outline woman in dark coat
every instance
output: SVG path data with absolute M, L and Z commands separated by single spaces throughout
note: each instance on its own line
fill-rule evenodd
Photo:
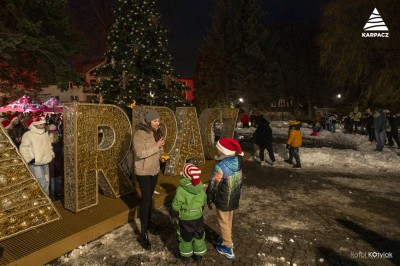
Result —
M 50 195 L 56 200 L 60 200 L 63 194 L 64 172 L 64 157 L 62 143 L 60 140 L 57 127 L 53 124 L 51 124 L 48 129 L 49 134 L 55 156 L 49 164 L 50 188 Z
M 275 158 L 272 145 L 273 139 L 272 130 L 270 126 L 269 127 L 270 122 L 264 117 L 266 116 L 261 115 L 257 120 L 257 124 L 258 124 L 257 128 L 253 135 L 255 143 L 259 146 L 259 156 L 261 161 L 261 165 L 265 165 L 264 158 L 264 153 L 265 149 L 268 151 L 269 157 L 273 165 L 274 161 L 275 163 Z

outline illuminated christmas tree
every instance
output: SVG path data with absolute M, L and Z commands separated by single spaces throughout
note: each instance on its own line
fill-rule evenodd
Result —
M 173 107 L 183 105 L 184 99 L 184 90 L 188 88 L 178 81 L 171 64 L 171 56 L 167 50 L 167 41 L 164 36 L 165 32 L 160 23 L 160 16 L 155 10 L 155 1 L 131 0 L 119 0 L 114 13 L 116 19 L 110 31 L 108 38 L 108 47 L 105 64 L 96 71 L 96 75 L 100 81 L 95 90 L 105 103 L 115 104 L 121 106 L 127 106 L 136 100 L 136 104 L 153 105 Z

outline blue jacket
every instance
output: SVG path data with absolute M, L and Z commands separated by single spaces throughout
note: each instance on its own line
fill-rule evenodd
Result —
M 241 194 L 242 182 L 242 171 L 241 166 L 239 160 L 237 156 L 231 156 L 229 157 L 224 157 L 219 161 L 215 164 L 209 183 L 206 193 L 207 193 L 207 200 L 212 201 L 219 210 L 226 211 L 236 210 L 239 206 L 239 202 Z

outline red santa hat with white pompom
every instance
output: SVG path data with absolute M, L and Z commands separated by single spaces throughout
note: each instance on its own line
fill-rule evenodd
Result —
M 45 117 L 39 116 L 35 117 L 34 117 L 26 122 L 27 127 L 30 128 L 31 125 L 35 125 L 44 124 L 46 123 Z
M 237 154 L 241 156 L 245 155 L 244 154 L 240 145 L 238 141 L 232 138 L 223 138 L 219 140 L 216 145 L 217 149 L 225 155 L 230 156 Z

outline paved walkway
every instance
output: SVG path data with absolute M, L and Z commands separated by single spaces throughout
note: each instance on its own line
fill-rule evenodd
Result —
M 288 170 L 264 167 L 262 168 L 253 162 L 248 162 L 243 170 L 247 175 L 241 208 L 235 213 L 234 228 L 234 238 L 237 259 L 232 265 L 396 265 L 400 265 L 400 176 L 373 175 L 360 177 L 352 175 L 334 174 L 321 174 L 305 171 Z M 206 265 L 223 265 L 232 263 L 217 253 L 209 243 L 209 252 L 205 258 Z M 209 231 L 216 226 L 216 222 L 213 213 L 207 213 L 206 217 Z
M 207 209 L 205 215 L 208 251 L 201 265 L 400 265 L 400 176 L 390 175 L 384 173 L 364 175 L 336 173 L 318 173 L 308 169 L 296 170 L 284 168 L 262 167 L 255 162 L 247 161 L 244 165 L 245 179 L 240 208 L 234 215 L 234 239 L 236 260 L 232 261 L 217 253 L 210 241 L 218 228 L 214 212 Z M 114 232 L 112 237 L 107 235 L 82 248 L 79 255 L 73 254 L 69 260 L 56 264 L 73 265 L 89 265 L 94 263 L 101 265 L 183 265 L 175 255 L 177 248 L 176 234 L 169 222 L 167 214 L 168 205 L 155 211 L 155 220 L 163 226 L 160 235 L 149 235 L 153 248 L 152 252 L 145 252 L 135 240 L 138 225 L 133 222 L 130 226 L 131 234 L 126 231 Z

